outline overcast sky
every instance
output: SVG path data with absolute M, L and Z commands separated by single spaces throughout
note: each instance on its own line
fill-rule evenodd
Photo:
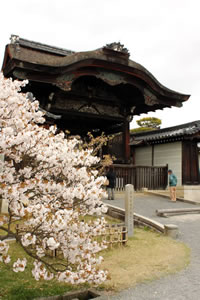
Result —
M 10 35 L 15 34 L 23 38 L 43 43 L 76 51 L 83 51 L 94 50 L 112 42 L 121 42 L 130 51 L 131 59 L 141 64 L 155 76 L 160 83 L 173 90 L 191 95 L 190 99 L 180 108 L 165 109 L 148 115 L 162 119 L 162 128 L 181 124 L 192 121 L 199 120 L 200 100 L 200 0 L 96 0 L 1 0 L 0 5 L 1 16 L 0 21 L 0 59 L 2 65 L 5 46 L 9 41 Z M 142 115 L 134 118 L 136 120 L 147 115 Z M 132 122 L 131 127 L 135 127 L 135 122 Z

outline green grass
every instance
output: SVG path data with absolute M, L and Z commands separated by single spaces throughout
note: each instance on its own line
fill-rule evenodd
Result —
M 105 250 L 102 254 L 105 259 L 101 267 L 108 269 L 112 279 L 107 281 L 98 288 L 108 292 L 124 289 L 139 283 L 159 278 L 167 274 L 175 273 L 188 265 L 190 258 L 190 250 L 184 244 L 177 241 L 156 233 L 146 228 L 142 229 L 135 228 L 134 232 L 134 237 L 129 240 L 126 247 L 122 246 L 118 246 Z M 64 283 L 60 283 L 55 280 L 51 281 L 35 281 L 31 273 L 33 259 L 25 255 L 20 246 L 14 242 L 10 242 L 10 251 L 12 263 L 19 258 L 27 257 L 28 263 L 24 272 L 15 273 L 6 265 L 0 263 L 0 300 L 24 300 L 33 299 L 39 297 L 45 297 L 64 294 L 71 291 L 90 288 L 89 284 L 74 286 Z M 108 223 L 118 223 L 122 222 L 107 216 Z
M 16 258 L 20 258 L 27 257 L 28 262 L 27 266 L 24 272 L 15 273 L 7 266 L 1 263 L 0 264 L 0 299 L 17 300 L 29 299 L 33 299 L 39 297 L 44 297 L 56 295 L 61 295 L 65 293 L 70 291 L 75 290 L 82 288 L 88 288 L 88 285 L 77 286 L 73 286 L 69 284 L 64 283 L 60 283 L 55 280 L 50 282 L 44 281 L 36 281 L 32 276 L 31 272 L 32 268 L 33 259 L 26 255 L 18 244 L 14 242 L 10 242 L 10 247 L 9 254 L 11 255 L 12 263 L 18 259 Z M 118 223 L 121 221 L 106 216 L 108 223 Z M 15 232 L 15 225 L 17 224 L 12 224 L 12 228 Z M 92 217 L 86 217 L 87 221 L 94 218 Z M 1 232 L 1 234 L 5 234 L 5 232 Z
M 16 261 L 17 258 L 21 258 L 26 257 L 29 263 L 26 268 L 24 272 L 15 273 L 7 266 L 1 263 L 0 266 L 0 299 L 16 299 L 22 300 L 29 299 L 33 299 L 37 297 L 55 295 L 62 295 L 62 294 L 72 290 L 75 290 L 79 287 L 73 286 L 68 284 L 60 283 L 54 280 L 50 282 L 44 281 L 37 281 L 32 277 L 31 270 L 33 268 L 31 263 L 33 262 L 32 258 L 26 256 L 20 246 L 17 243 L 13 242 L 10 245 L 9 253 L 12 254 L 12 262 Z
M 102 264 L 102 268 L 107 268 L 110 274 L 111 280 L 106 281 L 103 285 L 105 289 L 116 291 L 131 287 L 139 283 L 157 279 L 167 275 L 175 273 L 186 267 L 190 261 L 190 249 L 183 243 L 152 231 L 153 230 L 146 230 L 139 228 L 134 228 L 134 237 L 128 239 L 127 247 L 119 246 L 116 248 L 104 250 L 102 254 L 104 261 Z

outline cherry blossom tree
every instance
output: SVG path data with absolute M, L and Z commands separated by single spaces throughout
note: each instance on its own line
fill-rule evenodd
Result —
M 0 154 L 4 154 L 4 161 L 0 161 L 0 195 L 4 201 L 8 201 L 8 217 L 4 216 L 0 223 L 0 229 L 7 233 L 0 238 L 0 261 L 6 264 L 11 264 L 11 259 L 8 254 L 9 244 L 6 240 L 7 235 L 12 235 L 28 255 L 35 259 L 32 273 L 36 280 L 44 279 L 48 280 L 55 278 L 60 281 L 78 284 L 86 282 L 98 284 L 104 281 L 107 276 L 107 272 L 98 269 L 98 265 L 103 259 L 98 253 L 106 247 L 106 243 L 93 238 L 105 232 L 105 220 L 101 215 L 107 211 L 101 200 L 106 194 L 102 187 L 105 182 L 105 177 L 99 175 L 95 167 L 99 162 L 99 157 L 92 155 L 92 150 L 81 146 L 82 141 L 75 139 L 67 139 L 63 132 L 57 133 L 56 126 L 51 126 L 48 130 L 43 126 L 44 120 L 44 113 L 40 110 L 38 101 L 29 101 L 27 94 L 20 92 L 27 82 L 14 81 L 10 79 L 6 79 L 0 73 Z M 19 259 L 12 264 L 14 272 L 23 272 L 26 266 L 27 259 Z M 23 225 L 23 232 L 12 230 L 11 224 L 18 219 Z M 85 221 L 85 215 L 96 215 L 95 220 Z M 57 251 L 57 259 L 51 259 L 50 252 Z

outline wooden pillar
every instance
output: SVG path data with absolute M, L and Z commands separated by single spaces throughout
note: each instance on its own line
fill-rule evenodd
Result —
M 129 163 L 130 161 L 130 144 L 129 146 L 130 140 L 130 131 L 129 122 L 126 120 L 125 119 L 123 126 L 123 139 L 124 155 L 124 159 L 126 163 Z

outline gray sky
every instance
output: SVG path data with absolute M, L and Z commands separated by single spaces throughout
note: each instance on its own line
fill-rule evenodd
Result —
M 141 64 L 147 69 L 165 86 L 179 92 L 191 95 L 190 99 L 180 108 L 165 109 L 154 113 L 149 113 L 148 116 L 154 116 L 162 119 L 162 127 L 172 126 L 200 119 L 199 113 L 200 87 L 200 0 L 194 0 L 81 0 L 1 0 L 0 5 L 1 16 L 0 21 L 1 34 L 0 39 L 0 59 L 2 64 L 5 46 L 9 41 L 10 35 L 15 34 L 23 38 L 76 51 L 84 51 L 93 50 L 112 42 L 121 42 L 130 51 L 131 59 Z M 134 118 L 136 120 L 147 115 L 142 115 Z M 131 127 L 135 127 L 135 122 L 132 122 Z

